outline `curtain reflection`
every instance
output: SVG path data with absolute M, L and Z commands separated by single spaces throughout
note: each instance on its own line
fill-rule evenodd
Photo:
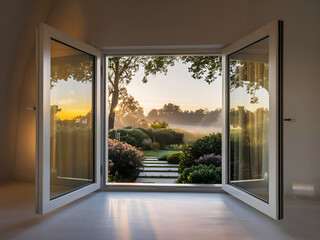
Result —
M 244 49 L 229 56 L 230 105 L 229 113 L 230 133 L 229 141 L 230 155 L 230 182 L 235 185 L 267 201 L 269 198 L 268 186 L 269 162 L 269 75 L 268 52 L 268 38 L 267 38 Z

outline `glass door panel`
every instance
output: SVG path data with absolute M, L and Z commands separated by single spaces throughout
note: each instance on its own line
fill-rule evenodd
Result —
M 69 203 L 99 189 L 101 185 L 101 112 L 101 80 L 100 76 L 101 66 L 101 51 L 87 44 L 77 40 L 44 24 L 40 24 L 38 29 L 37 58 L 38 63 L 37 90 L 37 151 L 36 190 L 37 196 L 36 209 L 37 213 L 43 214 Z
M 94 104 L 94 86 L 95 82 L 94 67 L 95 57 L 91 55 L 73 48 L 55 40 L 51 39 L 51 68 L 50 91 L 50 199 L 57 197 L 74 190 L 87 185 L 93 183 L 94 179 L 94 151 L 93 140 L 94 136 L 93 127 L 94 120 L 93 116 Z
M 281 89 L 282 73 L 282 21 L 274 21 L 250 34 L 225 48 L 222 53 L 223 71 L 223 109 L 222 174 L 222 188 L 237 198 L 275 219 L 282 219 L 282 125 L 281 101 L 282 97 Z
M 268 202 L 269 198 L 268 178 L 269 174 L 269 72 L 269 59 L 268 55 L 269 45 L 269 38 L 268 37 L 230 55 L 229 56 L 229 101 L 230 105 L 229 110 L 229 124 L 230 134 L 229 139 L 230 183 Z

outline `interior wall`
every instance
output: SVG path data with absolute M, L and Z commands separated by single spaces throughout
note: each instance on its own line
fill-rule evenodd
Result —
M 28 31 L 24 35 L 26 38 L 31 40 L 31 42 L 20 44 L 26 47 L 31 47 L 31 51 L 23 54 L 28 55 L 28 59 L 21 82 L 22 90 L 19 97 L 20 99 L 20 103 L 18 108 L 19 114 L 19 121 L 17 125 L 18 131 L 16 139 L 16 155 L 14 176 L 16 180 L 33 181 L 35 180 L 35 152 L 36 148 L 35 144 L 36 138 L 36 111 L 27 110 L 27 106 L 36 106 L 36 62 L 35 45 L 36 29 L 39 23 L 43 22 L 64 32 L 73 37 L 85 42 L 89 42 L 87 36 L 89 36 L 87 22 L 87 15 L 84 14 L 85 10 L 83 5 L 81 5 L 81 1 L 57 1 L 51 0 L 46 2 L 46 6 L 37 7 L 32 11 L 29 19 L 29 23 L 27 27 Z M 32 13 L 36 12 L 43 12 L 43 16 L 35 18 Z M 34 1 L 35 6 L 38 1 Z M 42 11 L 43 9 L 47 9 L 47 11 Z
M 17 129 L 19 112 L 20 96 L 20 92 L 23 80 L 23 75 L 31 53 L 34 48 L 34 28 L 27 29 L 29 23 L 30 15 L 42 22 L 42 15 L 47 9 L 48 2 L 34 1 L 13 0 L 11 1 L 0 1 L 0 28 L 1 36 L 0 40 L 1 54 L 0 73 L 1 71 L 0 88 L 0 107 L 1 111 L 0 126 L 0 183 L 14 179 L 16 152 Z M 42 11 L 37 11 L 38 6 Z

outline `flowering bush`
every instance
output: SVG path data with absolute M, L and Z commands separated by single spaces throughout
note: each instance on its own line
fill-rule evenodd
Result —
M 220 155 L 216 155 L 213 153 L 209 154 L 207 154 L 200 157 L 199 159 L 195 160 L 196 165 L 207 165 L 205 166 L 214 165 L 216 167 L 221 167 L 222 156 Z
M 187 145 L 186 146 L 183 151 L 183 155 L 179 164 L 179 172 L 182 173 L 185 168 L 188 168 L 194 165 L 196 165 L 195 160 L 200 158 L 202 156 L 213 153 L 217 155 L 221 155 L 221 144 L 222 134 L 220 133 L 213 133 L 208 136 L 204 136 L 204 137 L 198 139 L 192 143 Z
M 120 142 L 116 140 L 112 139 L 108 139 L 109 166 L 109 173 L 110 179 L 114 179 L 118 182 L 128 181 L 130 182 L 134 182 L 139 174 L 140 170 L 143 166 L 144 155 L 143 152 L 125 142 Z

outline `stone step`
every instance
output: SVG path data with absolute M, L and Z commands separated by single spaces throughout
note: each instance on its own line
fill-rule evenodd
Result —
M 159 163 L 163 163 L 164 164 L 168 162 L 166 161 L 144 161 L 145 163 L 150 164 Z
M 176 172 L 140 172 L 139 176 L 137 177 L 174 177 L 178 178 L 179 176 L 180 175 Z
M 176 164 L 170 164 L 156 163 L 151 164 L 145 163 L 144 162 L 144 166 L 147 167 L 175 167 L 175 168 L 179 166 Z
M 177 172 L 178 170 L 178 168 L 175 168 L 171 167 L 173 168 L 161 167 L 146 167 L 142 170 L 145 171 L 164 171 L 173 172 Z
M 149 164 L 144 164 L 144 167 L 152 168 L 156 167 L 157 168 L 169 168 L 173 169 L 174 168 L 178 168 L 178 166 L 173 165 L 175 166 L 167 166 L 170 164 L 151 164 L 147 165 Z M 156 166 L 158 165 L 163 165 L 161 166 Z
M 174 178 L 140 178 L 138 177 L 135 182 L 138 183 L 175 183 L 176 179 Z

